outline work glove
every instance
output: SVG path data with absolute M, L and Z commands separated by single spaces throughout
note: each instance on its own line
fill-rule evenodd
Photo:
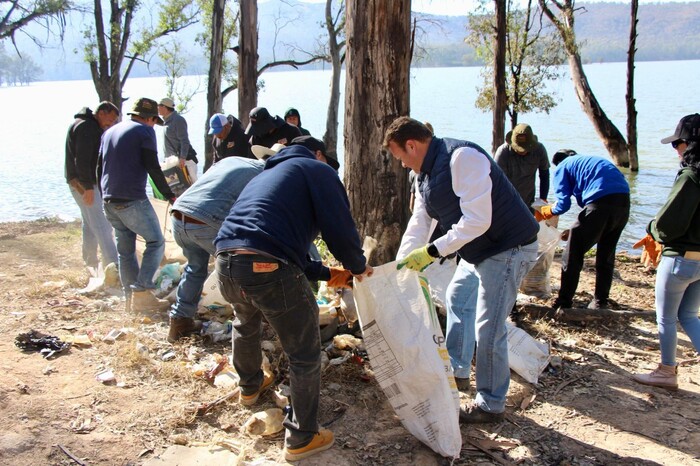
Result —
M 547 220 L 553 217 L 554 215 L 552 212 L 552 205 L 543 205 L 539 210 L 539 211 L 540 212 L 536 211 L 535 218 L 539 221 L 543 220 Z M 537 213 L 539 213 L 539 218 L 538 219 Z
M 632 246 L 636 249 L 643 247 L 643 249 L 640 261 L 646 268 L 655 268 L 658 264 L 659 257 L 663 248 L 661 244 L 654 240 L 651 235 L 648 234 Z
M 348 270 L 344 269 L 340 267 L 329 267 L 330 271 L 330 278 L 327 282 L 327 286 L 337 288 L 352 288 L 352 281 L 353 277 L 352 273 Z
M 412 270 L 422 272 L 436 259 L 428 254 L 428 246 L 427 246 L 413 250 L 403 259 L 397 264 L 397 269 L 399 270 L 406 267 Z

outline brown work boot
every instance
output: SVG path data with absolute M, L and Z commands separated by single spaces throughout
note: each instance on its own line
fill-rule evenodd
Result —
M 678 385 L 677 380 L 678 366 L 671 366 L 659 364 L 657 368 L 648 374 L 633 374 L 632 379 L 640 384 L 658 387 L 670 390 L 678 390 Z
M 246 395 L 241 392 L 239 396 L 239 401 L 242 405 L 246 406 L 250 406 L 254 404 L 258 401 L 260 394 L 272 385 L 275 379 L 274 374 L 265 374 L 262 384 L 258 390 L 251 394 Z
M 192 318 L 176 317 L 171 317 L 170 322 L 169 331 L 167 339 L 168 342 L 173 343 L 182 338 L 198 332 L 202 327 L 201 321 L 198 321 Z
M 329 449 L 333 446 L 334 440 L 334 435 L 329 429 L 322 428 L 314 436 L 308 444 L 302 447 L 294 448 L 285 447 L 284 452 L 285 460 L 290 461 L 297 461 L 306 458 L 315 454 Z
M 167 300 L 158 299 L 151 290 L 144 290 L 142 291 L 132 291 L 131 308 L 131 312 L 161 311 L 169 310 L 170 304 Z

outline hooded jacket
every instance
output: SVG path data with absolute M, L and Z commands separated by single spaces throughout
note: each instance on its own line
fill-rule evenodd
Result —
M 267 160 L 264 170 L 246 185 L 222 225 L 215 242 L 217 254 L 240 248 L 257 251 L 295 264 L 310 276 L 307 253 L 312 242 L 320 232 L 330 251 L 346 268 L 356 274 L 363 273 L 366 264 L 358 232 L 350 213 L 349 202 L 343 186 L 332 167 L 315 159 L 314 155 L 303 146 L 295 145 L 283 149 Z
M 65 177 L 67 182 L 76 179 L 85 190 L 92 190 L 96 184 L 96 169 L 101 137 L 103 132 L 90 108 L 85 107 L 74 115 L 75 120 L 68 130 L 65 145 Z

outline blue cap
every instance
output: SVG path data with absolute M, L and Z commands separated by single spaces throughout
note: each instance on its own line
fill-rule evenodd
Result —
M 208 132 L 209 135 L 215 135 L 220 133 L 223 129 L 229 122 L 226 116 L 222 113 L 218 113 L 213 115 L 210 119 L 209 124 L 210 128 Z

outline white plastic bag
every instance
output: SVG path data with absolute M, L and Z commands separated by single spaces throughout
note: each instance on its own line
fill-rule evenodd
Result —
M 549 363 L 550 358 L 548 345 L 536 340 L 526 332 L 509 322 L 505 322 L 509 333 L 507 334 L 509 357 L 509 368 L 514 371 L 530 383 L 537 384 L 539 376 Z
M 549 270 L 554 257 L 556 247 L 560 239 L 560 234 L 557 228 L 549 225 L 544 221 L 539 222 L 540 229 L 537 236 L 538 246 L 538 255 L 536 264 L 523 279 L 521 284 L 520 289 L 524 294 L 541 298 L 548 298 L 551 294 L 551 287 Z
M 373 276 L 364 278 L 362 282 L 354 281 L 354 296 L 366 348 L 375 377 L 403 425 L 417 438 L 441 455 L 454 458 L 459 457 L 462 441 L 458 420 L 459 398 L 443 336 L 431 298 L 427 280 L 422 276 L 407 269 L 396 271 L 396 261 L 374 268 Z

